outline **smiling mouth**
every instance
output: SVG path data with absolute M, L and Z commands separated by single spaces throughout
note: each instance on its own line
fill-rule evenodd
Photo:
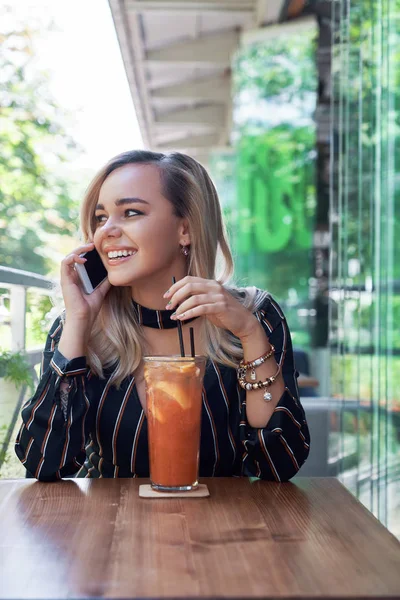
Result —
M 112 258 L 107 257 L 107 261 L 110 266 L 112 265 L 116 265 L 123 262 L 127 261 L 133 257 L 138 252 L 136 251 L 131 254 L 132 255 L 114 257 Z

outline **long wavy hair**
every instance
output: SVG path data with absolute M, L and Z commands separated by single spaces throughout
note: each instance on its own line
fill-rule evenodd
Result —
M 81 229 L 84 243 L 93 238 L 96 227 L 95 210 L 102 184 L 114 170 L 130 164 L 152 164 L 159 168 L 162 193 L 172 205 L 176 216 L 186 218 L 189 224 L 190 242 L 190 257 L 188 263 L 188 275 L 217 280 L 248 309 L 255 310 L 263 303 L 266 293 L 258 293 L 256 288 L 238 288 L 232 283 L 233 261 L 227 239 L 218 196 L 214 184 L 204 167 L 191 157 L 177 152 L 166 154 L 140 150 L 135 150 L 122 153 L 111 159 L 96 175 L 87 189 L 81 208 Z M 104 369 L 111 370 L 111 382 L 118 387 L 124 378 L 134 373 L 140 364 L 146 349 L 144 337 L 132 306 L 131 288 L 112 286 L 106 296 L 91 331 L 87 345 L 87 362 L 93 373 L 103 379 Z M 227 366 L 236 367 L 243 356 L 243 351 L 239 341 L 232 333 L 217 327 L 204 318 L 202 335 L 205 342 L 206 354 L 209 358 Z

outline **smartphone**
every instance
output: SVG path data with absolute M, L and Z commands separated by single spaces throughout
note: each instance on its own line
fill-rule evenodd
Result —
M 81 280 L 84 291 L 87 294 L 91 294 L 107 277 L 108 273 L 103 263 L 99 254 L 95 248 L 94 250 L 81 254 L 80 256 L 84 257 L 88 260 L 83 264 L 75 263 L 75 268 Z

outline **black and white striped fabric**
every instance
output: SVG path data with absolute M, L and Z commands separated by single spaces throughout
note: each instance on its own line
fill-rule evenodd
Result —
M 40 382 L 35 393 L 22 408 L 22 424 L 16 442 L 16 453 L 30 474 L 40 480 L 47 481 L 73 476 L 93 478 L 100 477 L 149 477 L 147 421 L 137 393 L 134 375 L 125 379 L 118 390 L 109 381 L 110 373 L 102 380 L 92 374 L 83 356 L 68 361 L 57 349 L 63 326 L 58 317 L 50 330 L 44 350 Z M 308 456 L 310 439 L 304 411 L 299 400 L 290 334 L 284 315 L 276 302 L 269 295 L 259 310 L 255 313 L 276 350 L 275 358 L 281 366 L 285 384 L 285 390 L 267 426 L 259 429 L 250 427 L 246 418 L 246 392 L 237 383 L 236 370 L 208 360 L 204 382 L 201 431 L 200 466 L 200 477 L 221 476 L 254 476 L 273 481 L 286 481 L 293 477 Z M 67 406 L 61 404 L 59 391 L 60 381 L 67 375 L 71 383 Z

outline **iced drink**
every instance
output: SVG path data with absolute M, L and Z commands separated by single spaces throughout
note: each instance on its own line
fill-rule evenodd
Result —
M 195 358 L 174 356 L 170 357 L 144 357 L 144 364 L 148 426 L 151 486 L 161 491 L 188 491 L 196 488 L 198 484 L 198 470 L 203 379 L 206 361 L 205 357 L 200 356 Z

